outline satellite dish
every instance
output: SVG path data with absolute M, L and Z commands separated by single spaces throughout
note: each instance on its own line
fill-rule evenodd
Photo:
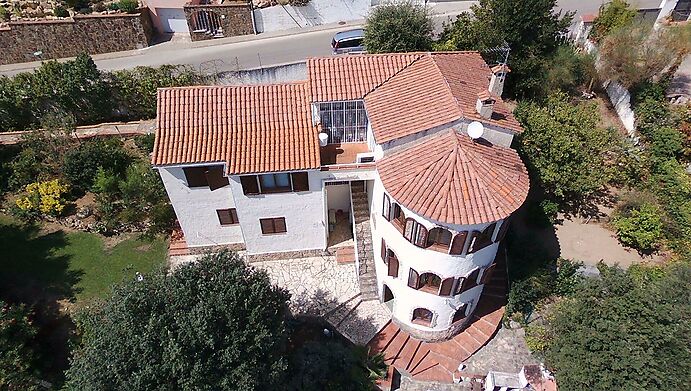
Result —
M 467 132 L 470 138 L 474 140 L 479 139 L 477 138 L 483 137 L 482 136 L 484 132 L 484 127 L 481 123 L 477 121 L 473 121 L 468 125 Z

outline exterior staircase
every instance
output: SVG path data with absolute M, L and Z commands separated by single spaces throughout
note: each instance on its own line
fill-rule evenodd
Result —
M 355 227 L 355 239 L 357 252 L 358 266 L 359 284 L 361 296 L 361 300 L 365 301 L 372 300 L 378 300 L 376 272 L 375 272 L 369 211 L 368 198 L 365 189 L 365 185 L 363 181 L 353 181 L 351 185 L 352 208 Z

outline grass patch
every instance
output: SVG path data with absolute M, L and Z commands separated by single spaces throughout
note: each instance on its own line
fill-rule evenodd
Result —
M 147 273 L 165 262 L 166 242 L 160 238 L 149 242 L 133 238 L 127 239 L 110 248 L 106 248 L 103 237 L 93 233 L 59 231 L 48 233 L 41 232 L 38 226 L 25 226 L 7 215 L 0 215 L 0 246 L 3 250 L 3 256 L 0 265 L 3 271 L 0 281 L 6 292 L 22 301 L 31 302 L 32 295 L 35 300 L 54 300 L 67 299 L 79 302 L 93 298 L 106 296 L 110 292 L 110 287 L 126 278 L 134 278 L 136 272 Z

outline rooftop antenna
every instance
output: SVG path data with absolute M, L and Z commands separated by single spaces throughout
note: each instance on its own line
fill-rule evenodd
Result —
M 469 137 L 474 141 L 480 138 L 481 138 L 484 133 L 484 128 L 483 124 L 478 121 L 473 121 L 468 125 L 467 132 Z

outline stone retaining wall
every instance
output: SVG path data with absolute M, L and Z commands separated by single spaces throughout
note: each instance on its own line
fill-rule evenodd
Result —
M 222 33 L 223 37 L 255 34 L 252 9 L 250 3 L 242 0 L 235 3 L 216 4 L 198 5 L 188 4 L 184 6 L 184 10 L 189 28 L 192 41 L 196 41 L 213 39 L 217 37 L 200 30 L 204 26 L 197 26 L 197 24 L 214 26 L 218 23 L 222 29 Z M 200 17 L 198 16 L 207 12 L 209 16 L 204 18 L 207 22 L 199 23 Z M 212 17 L 214 21 L 209 22 Z
M 26 21 L 9 22 L 6 26 L 0 27 L 0 65 L 33 61 L 73 57 L 83 52 L 90 54 L 95 54 L 138 49 L 149 46 L 152 42 L 154 35 L 154 30 L 148 10 L 143 10 L 138 14 L 82 15 L 77 15 L 72 18 L 54 20 Z

